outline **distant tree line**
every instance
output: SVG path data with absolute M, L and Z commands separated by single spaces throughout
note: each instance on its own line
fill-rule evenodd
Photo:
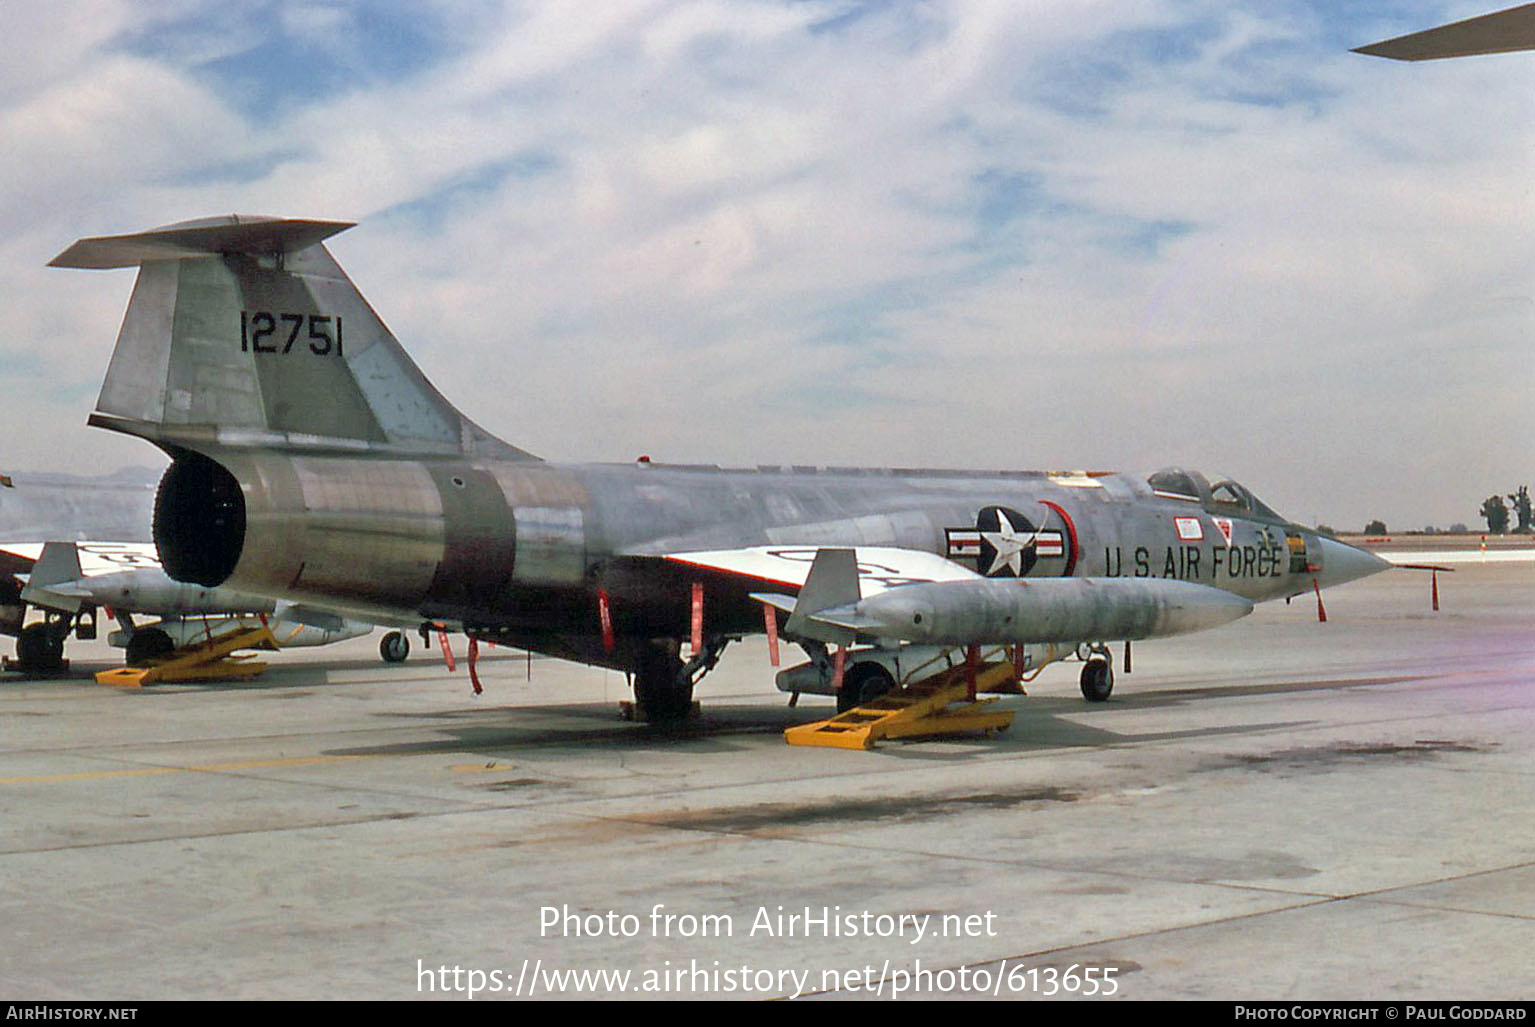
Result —
M 1408 534 L 1465 534 L 1471 530 L 1464 522 L 1456 522 L 1445 528 L 1429 525 L 1418 531 L 1409 530 Z M 1390 532 L 1384 520 L 1376 519 L 1368 522 L 1362 530 L 1362 534 L 1373 536 L 1383 536 Z M 1334 527 L 1325 523 L 1317 523 L 1315 530 L 1320 534 L 1337 537 L 1339 533 Z
M 1488 533 L 1499 534 L 1509 533 L 1528 534 L 1535 533 L 1535 518 L 1528 486 L 1521 486 L 1516 492 L 1508 494 L 1494 494 L 1485 499 L 1478 513 L 1487 523 Z M 1379 536 L 1389 533 L 1384 520 L 1376 519 L 1368 522 L 1362 530 L 1365 535 Z M 1464 533 L 1469 530 L 1463 522 L 1449 526 L 1448 532 L 1452 534 Z M 1337 534 L 1331 526 L 1319 523 L 1317 530 L 1328 535 Z M 1430 526 L 1424 529 L 1425 534 L 1439 533 L 1440 529 Z M 1510 527 L 1511 519 L 1516 522 Z
M 1509 532 L 1510 512 L 1510 502 L 1517 522 L 1513 532 L 1527 534 L 1532 532 L 1532 503 L 1527 486 L 1521 486 L 1516 493 L 1506 495 L 1495 494 L 1484 500 L 1479 513 L 1487 521 L 1489 533 L 1503 534 Z

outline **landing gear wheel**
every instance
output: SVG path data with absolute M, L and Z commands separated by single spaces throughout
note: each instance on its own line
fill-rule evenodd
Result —
M 683 664 L 677 654 L 669 647 L 654 645 L 645 647 L 634 673 L 634 689 L 637 706 L 645 719 L 653 723 L 679 723 L 689 716 L 692 706 L 692 682 L 683 675 Z
M 24 672 L 39 672 L 59 670 L 62 666 L 63 636 L 55 632 L 47 623 L 34 623 L 23 628 L 17 639 L 16 650 L 18 663 Z
M 894 680 L 888 671 L 880 664 L 866 661 L 855 665 L 846 671 L 841 689 L 837 693 L 837 711 L 842 713 L 874 701 L 886 694 L 895 686 Z
M 1087 701 L 1096 703 L 1106 701 L 1112 693 L 1114 680 L 1113 669 L 1110 660 L 1101 658 L 1093 658 L 1086 662 L 1081 673 L 1080 682 L 1081 692 Z
M 410 643 L 408 637 L 398 630 L 387 632 L 380 641 L 379 650 L 381 658 L 387 663 L 398 663 L 406 660 L 410 651 Z
M 141 666 L 151 660 L 170 655 L 176 647 L 167 632 L 159 628 L 145 628 L 134 631 L 126 647 L 125 664 L 130 667 Z

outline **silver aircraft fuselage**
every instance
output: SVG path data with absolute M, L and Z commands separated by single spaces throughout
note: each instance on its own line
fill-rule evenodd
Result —
M 539 462 L 294 455 L 246 450 L 212 451 L 240 483 L 241 521 L 222 541 L 205 538 L 194 554 L 218 583 L 241 590 L 343 606 L 361 616 L 423 618 L 602 664 L 596 593 L 609 596 L 614 630 L 622 639 L 686 637 L 694 582 L 705 588 L 709 633 L 738 634 L 762 630 L 762 612 L 741 577 L 667 561 L 666 555 L 751 546 L 894 546 L 947 556 L 987 576 L 1173 579 L 1210 585 L 1257 602 L 1334 584 L 1381 569 L 1375 557 L 1281 519 L 1234 482 L 1211 485 L 1197 474 L 1167 470 L 1150 480 L 1132 475 L 766 467 L 750 470 L 652 464 L 558 466 Z M 177 548 L 174 525 L 157 520 L 157 541 L 168 560 Z M 189 478 L 185 487 L 202 493 L 209 485 Z

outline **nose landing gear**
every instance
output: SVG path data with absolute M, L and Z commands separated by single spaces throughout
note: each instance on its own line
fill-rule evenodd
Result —
M 1080 678 L 1080 686 L 1083 697 L 1089 702 L 1100 703 L 1106 701 L 1112 693 L 1114 681 L 1114 675 L 1111 655 L 1106 646 L 1098 645 L 1092 647 L 1086 657 Z

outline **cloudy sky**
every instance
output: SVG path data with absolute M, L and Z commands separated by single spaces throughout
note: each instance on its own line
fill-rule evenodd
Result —
M 72 240 L 231 211 L 359 221 L 330 248 L 438 387 L 485 427 L 548 459 L 971 467 L 1145 469 L 1176 463 L 1237 476 L 1290 517 L 1352 529 L 1377 516 L 1395 528 L 1476 521 L 1481 499 L 1535 479 L 1535 53 L 1407 65 L 1348 53 L 1350 47 L 1494 9 L 1486 0 L 952 0 L 655 0 L 648 2 L 56 0 L 0 4 L 0 36 L 16 59 L 0 66 L 0 468 L 92 473 L 157 462 L 148 444 L 85 428 L 133 275 L 44 268 Z

